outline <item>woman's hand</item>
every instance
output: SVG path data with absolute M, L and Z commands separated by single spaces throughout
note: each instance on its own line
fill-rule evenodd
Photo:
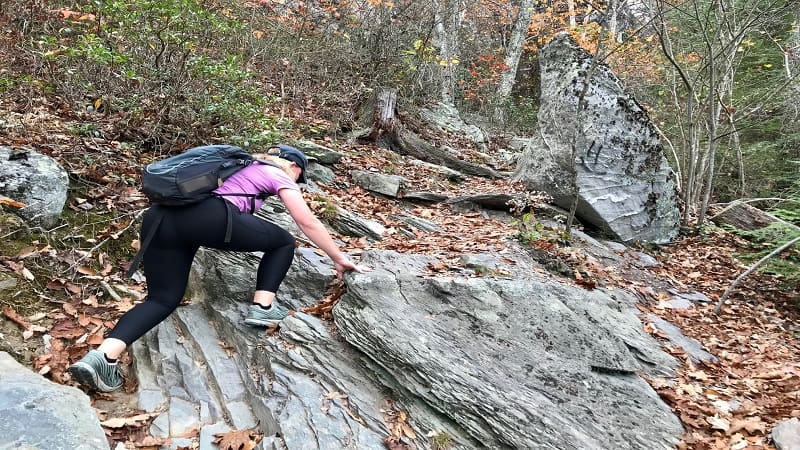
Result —
M 281 189 L 278 194 L 292 217 L 304 234 L 308 237 L 333 260 L 338 279 L 341 279 L 344 272 L 351 271 L 355 271 L 359 273 L 363 273 L 371 271 L 372 269 L 354 264 L 343 254 L 326 229 L 309 208 L 300 192 L 293 189 Z
M 347 258 L 344 258 L 338 261 L 334 261 L 334 267 L 336 271 L 337 275 L 337 279 L 341 280 L 344 272 L 350 271 L 354 271 L 358 273 L 364 273 L 372 271 L 370 267 L 360 266 L 355 264 Z

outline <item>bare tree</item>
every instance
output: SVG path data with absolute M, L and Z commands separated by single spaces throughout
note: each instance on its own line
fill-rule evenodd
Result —
M 500 124 L 504 123 L 503 105 L 507 102 L 513 87 L 515 80 L 518 66 L 530 25 L 535 6 L 536 0 L 519 0 L 517 18 L 512 29 L 511 35 L 506 50 L 504 61 L 505 69 L 502 73 L 495 97 L 495 108 L 494 112 L 495 120 Z
M 434 0 L 434 41 L 439 53 L 437 62 L 439 66 L 441 80 L 440 89 L 441 101 L 446 104 L 453 104 L 456 79 L 456 69 L 459 63 L 459 35 L 463 18 L 466 10 L 465 5 L 465 0 Z
M 733 112 L 740 108 L 730 104 L 733 100 L 731 95 L 740 59 L 736 51 L 749 33 L 755 32 L 787 9 L 790 2 L 782 0 L 763 0 L 748 2 L 737 0 L 693 0 L 677 3 L 661 0 L 654 0 L 651 12 L 663 53 L 674 71 L 676 83 L 672 87 L 672 96 L 681 112 L 677 118 L 681 134 L 683 157 L 675 162 L 679 165 L 685 207 L 683 222 L 687 226 L 692 215 L 696 214 L 698 227 L 703 225 L 712 194 L 716 159 L 721 137 L 729 135 L 734 146 L 738 144 Z M 678 29 L 692 32 L 688 39 L 681 39 Z

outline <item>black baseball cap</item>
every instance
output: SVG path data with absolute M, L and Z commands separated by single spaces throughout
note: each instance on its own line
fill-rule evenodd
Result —
M 278 144 L 273 147 L 279 149 L 278 157 L 294 162 L 301 168 L 301 173 L 298 179 L 298 183 L 306 183 L 306 171 L 308 160 L 306 156 L 301 151 L 294 147 L 283 144 Z

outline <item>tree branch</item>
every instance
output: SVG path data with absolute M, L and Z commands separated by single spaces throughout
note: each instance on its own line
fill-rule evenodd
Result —
M 800 242 L 800 235 L 789 241 L 777 248 L 757 262 L 736 278 L 732 284 L 728 287 L 716 305 L 714 311 L 714 315 L 719 315 L 720 312 L 724 303 L 731 293 L 739 284 L 743 280 L 750 274 L 756 270 L 770 259 L 791 247 L 798 242 Z

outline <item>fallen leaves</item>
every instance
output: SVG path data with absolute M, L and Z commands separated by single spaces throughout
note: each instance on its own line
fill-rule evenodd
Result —
M 220 433 L 214 435 L 216 439 L 212 442 L 217 445 L 220 450 L 253 450 L 263 438 L 263 435 L 255 429 L 246 429 L 244 430 L 233 430 L 226 433 Z
M 345 292 L 344 282 L 335 279 L 328 287 L 322 299 L 316 304 L 312 306 L 304 308 L 300 311 L 326 319 L 332 319 L 332 310 L 336 304 Z
M 412 441 L 417 438 L 417 434 L 409 424 L 408 421 L 409 418 L 406 412 L 397 410 L 393 402 L 387 401 L 387 407 L 381 410 L 384 414 L 391 435 L 383 439 L 383 443 L 391 450 L 406 450 L 411 448 Z
M 23 330 L 22 335 L 23 339 L 27 341 L 29 339 L 36 333 L 43 333 L 47 331 L 45 327 L 33 324 L 29 321 L 19 316 L 15 310 L 10 306 L 7 305 L 2 307 L 2 312 L 4 316 L 17 325 Z
M 160 413 L 144 413 L 126 417 L 117 417 L 105 420 L 99 423 L 104 427 L 110 428 L 135 427 L 141 427 L 149 423 L 152 418 L 156 417 Z
M 737 297 L 721 316 L 712 316 L 711 307 L 698 303 L 688 309 L 661 308 L 658 315 L 680 327 L 685 334 L 694 339 L 719 358 L 718 363 L 694 364 L 680 348 L 672 348 L 671 353 L 686 362 L 678 372 L 676 383 L 672 384 L 656 380 L 649 380 L 658 393 L 678 414 L 687 430 L 679 449 L 770 449 L 767 438 L 770 429 L 779 421 L 791 417 L 800 401 L 800 347 L 791 328 L 798 319 L 798 311 L 790 305 L 798 293 L 785 289 L 773 289 L 781 281 L 765 275 L 756 275 L 741 286 Z M 674 286 L 683 286 L 682 290 L 702 292 L 710 297 L 718 297 L 736 276 L 740 264 L 731 256 L 742 252 L 742 243 L 730 234 L 712 234 L 708 236 L 686 239 L 668 249 L 662 259 L 662 267 L 651 269 L 662 277 L 672 279 Z
M 22 261 L 4 260 L 3 263 L 8 267 L 15 273 L 20 276 L 29 281 L 34 281 L 35 277 L 31 271 L 25 267 L 25 265 Z

